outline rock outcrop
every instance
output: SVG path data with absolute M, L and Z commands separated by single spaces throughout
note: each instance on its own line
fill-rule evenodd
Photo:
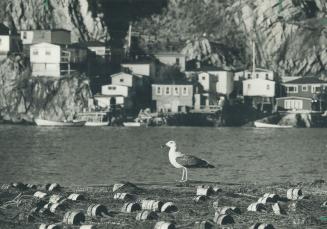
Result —
M 64 77 L 57 79 L 43 77 L 37 78 L 31 77 L 29 63 L 25 60 L 19 57 L 10 57 L 3 59 L 0 63 L 0 118 L 6 121 L 15 123 L 24 121 L 28 122 L 32 122 L 34 117 L 38 117 L 51 120 L 56 120 L 60 121 L 67 120 L 71 120 L 76 112 L 80 112 L 87 107 L 88 99 L 91 95 L 89 84 L 89 80 L 83 75 L 76 72 L 70 76 Z

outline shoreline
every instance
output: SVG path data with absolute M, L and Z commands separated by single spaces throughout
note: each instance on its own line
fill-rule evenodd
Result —
M 213 222 L 215 214 L 214 202 L 218 201 L 218 207 L 233 206 L 240 209 L 241 214 L 231 213 L 235 223 L 224 225 L 228 228 L 247 228 L 256 223 L 264 223 L 271 224 L 276 228 L 305 228 L 309 226 L 316 228 L 327 228 L 327 222 L 322 217 L 327 216 L 327 208 L 321 207 L 327 198 L 327 184 L 322 180 L 317 180 L 311 183 L 304 183 L 292 184 L 288 183 L 270 184 L 247 183 L 243 184 L 229 183 L 192 181 L 188 183 L 170 182 L 162 183 L 158 182 L 144 183 L 140 182 L 133 185 L 127 185 L 113 192 L 113 185 L 106 184 L 74 185 L 59 188 L 53 191 L 45 190 L 45 186 L 39 185 L 35 188 L 28 188 L 23 190 L 22 186 L 16 188 L 11 186 L 4 190 L 5 185 L 0 184 L 0 202 L 2 207 L 6 202 L 14 200 L 21 193 L 25 196 L 19 203 L 11 205 L 5 208 L 0 208 L 0 224 L 2 229 L 11 228 L 37 228 L 42 223 L 52 224 L 59 222 L 62 228 L 80 228 L 76 226 L 71 227 L 61 223 L 64 215 L 69 210 L 81 210 L 86 216 L 84 224 L 95 225 L 99 228 L 153 228 L 155 223 L 159 221 L 175 222 L 177 228 L 194 228 L 193 224 L 197 221 L 207 221 L 215 224 L 215 228 L 222 228 Z M 157 212 L 158 220 L 135 221 L 138 211 L 130 213 L 122 213 L 121 209 L 125 202 L 141 202 L 145 199 L 150 199 L 165 202 L 173 202 L 179 211 L 171 213 Z M 82 194 L 86 199 L 79 201 L 67 201 L 64 208 L 53 213 L 43 214 L 30 212 L 40 200 L 31 196 L 37 191 L 47 193 L 47 197 L 43 198 L 46 203 L 53 194 L 66 197 L 73 193 Z M 280 196 L 279 204 L 287 214 L 276 215 L 272 208 L 273 203 L 266 203 L 264 212 L 248 212 L 246 208 L 266 193 L 273 193 Z M 87 216 L 86 210 L 90 204 L 101 204 L 108 208 L 109 217 L 97 217 L 93 219 Z M 218 192 L 209 194 L 203 201 L 195 202 L 197 187 L 202 185 L 220 188 Z M 303 192 L 303 198 L 296 200 L 286 200 L 287 192 L 291 188 L 301 188 Z M 115 193 L 128 193 L 137 198 L 133 200 L 115 200 Z

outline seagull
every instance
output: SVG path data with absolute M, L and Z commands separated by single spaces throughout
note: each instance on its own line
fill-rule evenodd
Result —
M 182 168 L 183 170 L 182 175 L 181 182 L 185 182 L 188 180 L 187 169 L 190 168 L 214 168 L 214 166 L 210 164 L 206 161 L 201 159 L 194 156 L 184 154 L 175 150 L 177 150 L 176 142 L 174 141 L 169 141 L 162 147 L 167 146 L 169 149 L 169 160 L 172 165 L 176 168 Z

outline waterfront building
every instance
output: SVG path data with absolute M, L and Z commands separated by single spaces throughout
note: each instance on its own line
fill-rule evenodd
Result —
M 234 81 L 240 81 L 248 79 L 256 79 L 271 80 L 271 81 L 275 80 L 275 75 L 273 71 L 267 69 L 259 68 L 255 68 L 255 71 L 249 70 L 244 70 L 235 72 L 234 77 Z
M 88 48 L 88 49 L 96 54 L 97 60 L 104 61 L 109 59 L 111 55 L 111 50 L 105 43 L 98 41 L 89 41 L 87 42 L 81 43 Z
M 6 55 L 11 52 L 19 52 L 20 50 L 20 46 L 21 42 L 18 35 L 13 33 L 12 32 L 7 26 L 2 23 L 0 23 L 0 55 Z
M 327 88 L 327 82 L 313 77 L 305 77 L 299 78 L 294 80 L 283 83 L 285 89 L 286 95 L 283 97 L 277 99 L 277 105 L 279 110 L 297 110 L 302 111 L 307 110 L 305 111 L 316 110 L 323 110 L 325 105 L 325 96 Z
M 179 67 L 180 71 L 183 72 L 185 71 L 185 67 L 186 63 L 185 59 L 185 55 L 177 52 L 158 52 L 153 55 L 160 61 L 160 62 L 166 65 Z
M 170 113 L 186 112 L 193 107 L 193 85 L 189 84 L 152 84 L 152 100 L 154 101 L 157 112 Z
M 45 42 L 40 43 L 32 45 L 30 49 L 30 60 L 32 71 L 32 76 L 42 76 L 59 77 L 63 75 L 72 71 L 72 67 L 78 66 L 87 61 L 87 49 L 84 49 L 75 45 L 66 45 L 64 46 L 52 44 Z

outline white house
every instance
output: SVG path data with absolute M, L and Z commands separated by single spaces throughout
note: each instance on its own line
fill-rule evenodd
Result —
M 121 72 L 111 75 L 112 84 L 116 85 L 120 85 L 130 87 L 134 87 L 136 82 L 136 77 L 132 74 L 127 73 L 123 72 Z
M 204 90 L 211 93 L 216 93 L 229 96 L 233 90 L 233 73 L 229 71 L 219 70 L 216 71 L 214 71 L 202 72 L 198 74 L 198 82 L 202 85 Z
M 154 54 L 154 56 L 162 63 L 166 65 L 174 66 L 179 67 L 180 71 L 185 71 L 185 67 L 186 63 L 185 59 L 185 55 L 177 52 L 159 52 Z
M 243 96 L 256 97 L 274 97 L 275 95 L 275 83 L 274 81 L 258 78 L 254 78 L 256 79 L 252 79 L 244 80 L 243 83 Z
M 20 48 L 20 43 L 19 36 L 16 35 L 11 33 L 10 29 L 5 25 L 2 23 L 0 23 L 0 55 L 6 55 L 10 52 L 18 52 Z
M 247 70 L 235 72 L 234 77 L 234 81 L 239 81 L 247 79 L 259 79 L 270 80 L 274 80 L 274 72 L 270 70 L 260 68 L 256 68 L 255 72 L 249 71 L 251 70 Z
M 81 63 L 86 60 L 87 56 L 87 52 L 85 49 L 81 49 L 77 47 L 62 46 L 43 42 L 44 43 L 35 44 L 31 46 L 30 51 L 30 61 L 32 69 L 32 76 L 43 76 L 60 77 L 64 73 L 70 72 L 71 64 L 76 64 Z
M 83 43 L 88 49 L 96 54 L 98 60 L 99 59 L 104 60 L 109 57 L 111 56 L 111 49 L 108 47 L 107 47 L 105 43 L 98 41 L 90 41 Z

